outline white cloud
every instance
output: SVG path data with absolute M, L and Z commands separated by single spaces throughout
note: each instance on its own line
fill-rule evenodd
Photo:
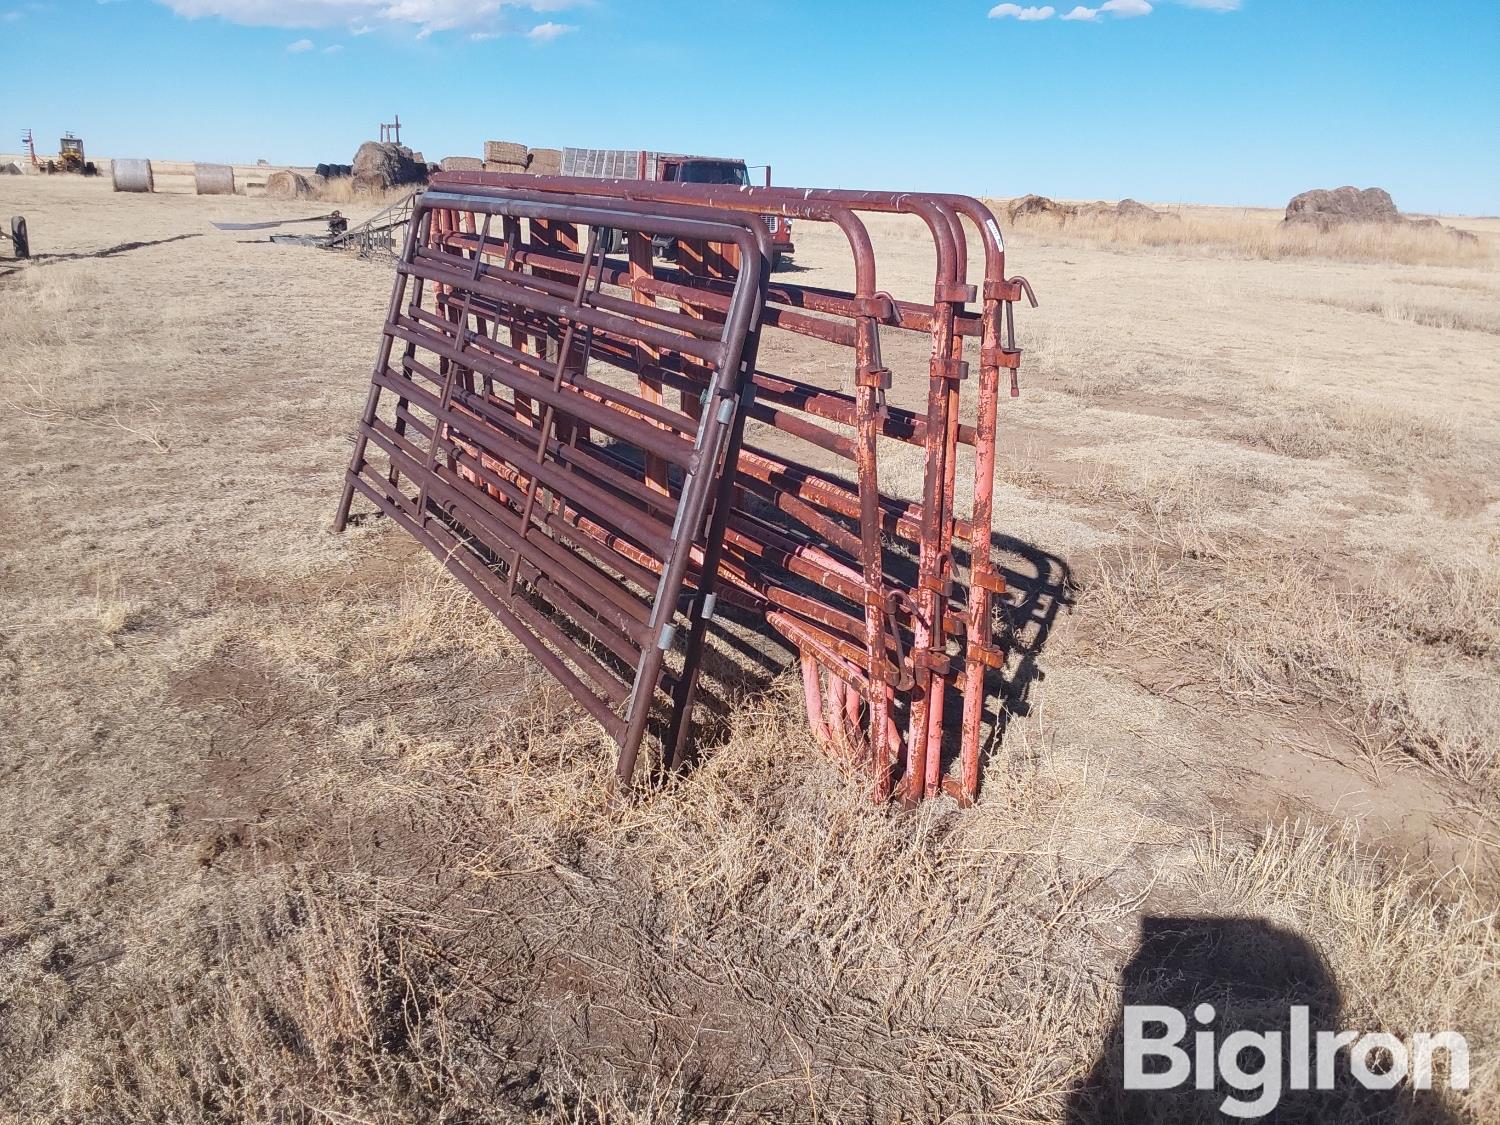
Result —
M 1026 7 L 1013 3 L 1001 3 L 990 9 L 987 16 L 992 19 L 1012 18 L 1022 21 L 1037 21 L 1050 19 L 1055 13 L 1055 8 L 1051 6 L 1030 6 Z
M 293 42 L 285 48 L 288 53 L 304 53 L 314 49 L 314 45 L 311 40 L 304 38 Z
M 323 48 L 322 53 L 327 54 L 332 54 L 341 52 L 344 48 L 341 44 L 334 44 Z
M 539 42 L 550 42 L 562 36 L 577 30 L 576 26 L 548 21 L 532 28 L 527 34 L 527 38 Z
M 247 26 L 294 28 L 321 28 L 348 27 L 352 35 L 363 35 L 383 27 L 415 30 L 421 38 L 445 31 L 502 33 L 515 30 L 513 18 L 520 13 L 561 11 L 584 5 L 589 0 L 155 0 L 179 15 L 192 19 L 212 17 Z M 572 27 L 563 24 L 541 26 Z
M 1143 17 L 1153 13 L 1155 6 L 1150 0 L 1104 0 L 1096 7 L 1077 5 L 1060 17 L 1063 21 L 1098 22 L 1105 14 L 1119 19 Z M 1051 8 L 1023 8 L 1013 3 L 999 4 L 989 12 L 991 18 L 1009 16 L 1020 19 L 1045 19 L 1053 13 Z M 1174 0 L 1174 2 L 1193 8 L 1221 12 L 1239 11 L 1243 0 Z

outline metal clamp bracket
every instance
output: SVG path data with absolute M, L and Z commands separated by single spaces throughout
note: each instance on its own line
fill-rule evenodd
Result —
M 935 287 L 935 299 L 940 302 L 965 303 L 973 302 L 977 296 L 976 286 L 952 282 L 940 282 Z
M 969 372 L 969 365 L 967 361 L 955 359 L 951 357 L 942 357 L 932 360 L 934 372 L 940 377 L 956 382 L 961 382 L 967 379 Z
M 928 649 L 914 654 L 914 662 L 923 669 L 939 676 L 947 676 L 954 670 L 954 658 L 945 651 L 934 649 Z
M 939 574 L 919 578 L 919 587 L 939 594 L 946 599 L 953 596 L 953 580 L 950 574 Z
M 895 320 L 896 315 L 894 298 L 883 292 L 868 296 L 856 296 L 853 301 L 855 315 L 871 317 L 884 322 Z
M 999 348 L 981 348 L 980 358 L 982 366 L 1008 369 L 1013 371 L 1019 369 L 1023 350 L 1018 348 L 997 347 Z
M 967 647 L 966 656 L 968 661 L 980 663 L 987 668 L 994 670 L 1003 670 L 1007 657 L 1006 651 L 992 644 L 973 642 Z
M 972 576 L 972 584 L 994 595 L 1002 595 L 1006 593 L 1008 588 L 1004 575 L 998 572 L 975 571 Z
M 1025 277 L 1019 275 L 1006 280 L 997 280 L 987 279 L 984 284 L 984 292 L 986 300 L 996 300 L 1011 303 L 1026 299 L 1033 308 L 1038 306 L 1038 301 L 1029 282 Z

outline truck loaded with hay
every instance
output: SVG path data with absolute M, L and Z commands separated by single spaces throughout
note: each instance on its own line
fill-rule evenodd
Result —
M 602 149 L 567 147 L 560 149 L 534 149 L 515 141 L 485 141 L 483 160 L 467 157 L 447 157 L 440 162 L 442 172 L 487 172 L 517 175 L 583 177 L 593 179 L 662 181 L 746 187 L 750 186 L 749 168 L 743 159 L 631 149 Z M 762 217 L 772 237 L 775 266 L 792 256 L 795 248 L 791 238 L 791 218 L 767 214 Z M 658 253 L 671 258 L 675 249 L 668 240 L 657 246 Z M 765 166 L 764 186 L 771 186 L 770 166 Z M 606 248 L 612 252 L 621 248 L 611 236 Z

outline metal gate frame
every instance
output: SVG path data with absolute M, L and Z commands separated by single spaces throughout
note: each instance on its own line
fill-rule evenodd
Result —
M 769 238 L 757 223 L 701 208 L 665 207 L 522 190 L 479 194 L 438 187 L 416 201 L 335 524 L 342 531 L 356 491 L 414 535 L 494 613 L 620 744 L 617 778 L 630 782 L 657 688 L 672 679 L 675 694 L 690 694 L 698 663 L 691 659 L 675 677 L 663 667 L 692 558 L 712 550 L 710 511 L 733 432 L 743 414 L 745 381 L 753 367 L 770 254 Z M 700 240 L 734 256 L 739 266 L 721 318 L 704 321 L 605 294 L 602 230 Z M 681 412 L 594 379 L 587 364 L 593 347 L 649 347 L 665 365 L 690 366 L 704 376 L 701 409 Z M 570 278 L 517 261 L 538 248 L 568 254 L 561 231 L 574 224 L 588 226 L 591 237 Z M 620 444 L 683 474 L 675 490 L 653 489 L 629 472 Z M 392 423 L 379 417 L 382 393 L 396 396 Z M 373 443 L 388 459 L 383 475 L 366 458 Z M 405 343 L 397 368 L 391 366 L 393 344 Z M 711 598 L 712 569 L 697 582 Z M 452 244 L 460 231 L 472 240 L 468 248 Z M 504 229 L 498 239 L 489 233 L 497 217 Z M 400 488 L 402 478 L 416 486 L 415 497 Z M 430 284 L 434 309 L 421 307 Z M 436 356 L 436 368 L 421 359 L 418 351 Z M 613 444 L 593 442 L 595 430 Z
M 842 684 L 847 681 L 869 699 L 866 741 L 876 773 L 876 795 L 888 790 L 891 759 L 904 750 L 903 799 L 913 801 L 940 789 L 945 689 L 953 684 L 963 695 L 958 796 L 970 800 L 977 793 L 984 671 L 1003 665 L 1005 656 L 992 627 L 992 599 L 1005 590 L 988 547 L 992 528 L 999 371 L 1010 369 L 1013 396 L 1020 353 L 1014 343 L 1012 305 L 1023 296 L 1036 303 L 1024 278 L 1005 278 L 1003 239 L 993 214 L 979 201 L 964 196 L 726 187 L 450 172 L 435 179 L 479 189 L 525 184 L 549 190 L 655 202 L 670 200 L 753 214 L 778 214 L 839 224 L 855 257 L 855 294 L 773 284 L 765 323 L 845 343 L 823 320 L 811 325 L 784 304 L 855 317 L 856 391 L 846 404 L 833 402 L 840 396 L 756 372 L 753 387 L 770 399 L 769 382 L 817 404 L 811 414 L 858 426 L 858 488 L 853 512 L 807 466 L 768 465 L 752 451 L 739 457 L 739 483 L 755 474 L 800 516 L 837 538 L 839 527 L 816 519 L 816 508 L 859 517 L 861 534 L 847 551 L 864 566 L 865 652 L 852 655 L 813 623 L 774 608 L 766 618 L 801 649 L 809 719 L 821 738 L 844 741 L 862 722 Z M 922 218 L 931 233 L 938 262 L 932 305 L 896 301 L 875 290 L 873 252 L 856 211 L 907 212 Z M 878 324 L 932 333 L 926 419 L 887 409 L 882 392 L 890 376 L 879 363 Z M 880 495 L 876 485 L 875 434 L 921 444 L 925 451 L 923 503 L 915 506 Z M 886 640 L 893 635 L 900 653 L 900 633 L 871 626 L 883 615 L 894 618 L 907 598 L 912 677 L 917 681 L 909 701 L 905 743 L 892 724 L 882 738 L 881 715 L 890 716 L 891 686 L 907 677 L 885 675 Z M 892 590 L 881 579 L 879 535 L 872 546 L 866 533 L 879 522 L 919 544 L 919 579 L 915 591 Z M 959 384 L 968 372 L 963 357 L 966 336 L 981 338 L 978 420 L 966 426 L 959 418 Z M 975 447 L 974 509 L 970 520 L 957 520 L 953 508 L 959 444 Z M 980 292 L 966 282 L 965 218 L 978 230 L 986 254 L 982 309 L 976 316 L 965 308 Z M 800 564 L 836 587 L 837 561 L 801 549 L 778 555 L 789 568 Z M 631 283 L 641 295 L 670 289 L 632 260 Z M 745 575 L 733 571 L 734 513 L 722 577 L 743 587 Z M 806 473 L 798 486 L 777 491 L 767 471 Z M 968 548 L 968 583 L 956 581 L 953 546 Z M 678 708 L 674 758 L 682 754 L 684 708 Z M 795 425 L 796 417 L 771 410 L 773 424 Z M 707 269 L 705 276 L 721 282 L 731 274 Z M 880 510 L 878 521 L 869 517 L 872 498 Z M 826 690 L 818 682 L 820 671 L 829 677 Z M 768 406 L 751 407 L 765 419 Z M 950 656 L 950 640 L 962 649 Z

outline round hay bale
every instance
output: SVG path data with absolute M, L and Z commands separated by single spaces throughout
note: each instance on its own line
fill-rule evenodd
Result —
M 266 195 L 271 198 L 280 199 L 294 199 L 305 198 L 312 192 L 315 179 L 319 185 L 323 182 L 321 178 L 311 178 L 301 173 L 290 170 L 280 170 L 269 174 L 266 183 Z
M 1313 223 L 1323 230 L 1347 223 L 1402 223 L 1402 217 L 1389 193 L 1380 188 L 1356 189 L 1350 185 L 1331 190 L 1316 189 L 1296 195 L 1287 206 L 1284 223 Z
M 235 180 L 233 167 L 225 164 L 207 164 L 199 163 L 194 165 L 194 174 L 196 195 L 235 195 Z
M 353 162 L 352 169 L 358 191 L 360 183 L 373 184 L 376 177 L 384 178 L 387 187 L 416 183 L 425 183 L 427 176 L 426 164 L 417 161 L 412 150 L 403 146 L 382 142 L 366 142 L 360 146 Z
M 357 193 L 380 193 L 388 190 L 394 185 L 388 176 L 383 173 L 377 172 L 356 172 L 353 178 L 353 190 Z
M 1118 217 L 1124 219 L 1133 219 L 1149 221 L 1159 221 L 1163 216 L 1155 210 L 1130 198 L 1120 200 L 1114 209 Z
M 450 156 L 442 159 L 440 165 L 441 171 L 477 171 L 483 169 L 483 161 L 477 158 L 458 156 Z
M 484 160 L 488 162 L 526 165 L 528 154 L 527 146 L 518 143 L 503 141 L 486 141 L 484 145 Z
M 1044 216 L 1056 218 L 1060 221 L 1078 213 L 1078 209 L 1070 205 L 1057 203 L 1049 198 L 1034 194 L 1029 194 L 1011 202 L 1007 208 L 1008 218 L 1013 221 L 1020 217 L 1037 216 Z
M 113 159 L 111 168 L 112 172 L 113 190 L 117 192 L 134 192 L 149 193 L 154 191 L 154 180 L 150 161 L 146 159 Z

